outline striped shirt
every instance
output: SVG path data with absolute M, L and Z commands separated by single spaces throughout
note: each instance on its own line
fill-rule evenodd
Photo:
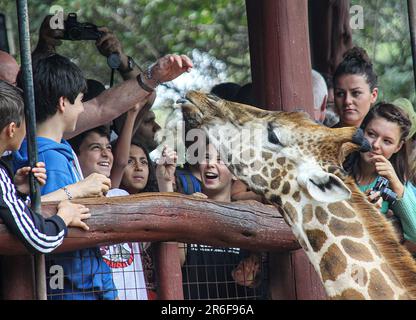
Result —
M 30 252 L 50 253 L 62 243 L 64 238 L 67 233 L 67 228 L 62 218 L 56 215 L 49 218 L 45 218 L 39 214 L 32 211 L 25 203 L 24 195 L 20 194 L 16 189 L 12 179 L 11 171 L 4 162 L 0 159 L 0 217 L 11 233 L 19 238 Z

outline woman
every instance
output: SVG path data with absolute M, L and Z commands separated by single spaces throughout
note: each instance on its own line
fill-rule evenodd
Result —
M 387 214 L 389 209 L 399 218 L 402 224 L 405 239 L 416 243 L 416 198 L 412 188 L 414 188 L 408 180 L 409 174 L 409 169 L 407 159 L 407 149 L 405 141 L 409 133 L 411 126 L 411 122 L 405 113 L 395 105 L 387 103 L 379 103 L 371 109 L 363 121 L 361 127 L 364 131 L 364 136 L 370 143 L 372 147 L 372 151 L 364 153 L 356 153 L 352 155 L 345 167 L 354 178 L 360 189 L 362 191 L 368 195 L 368 200 L 377 204 L 383 214 Z M 389 183 L 389 187 L 397 196 L 397 200 L 388 202 L 382 198 L 380 192 L 371 192 L 379 177 L 385 177 Z
M 363 48 L 355 47 L 345 52 L 343 60 L 337 68 L 334 74 L 334 102 L 338 113 L 340 117 L 340 122 L 333 127 L 341 127 L 352 126 L 359 127 L 372 105 L 376 102 L 378 94 L 377 81 L 377 76 L 374 71 L 372 64 L 367 54 Z

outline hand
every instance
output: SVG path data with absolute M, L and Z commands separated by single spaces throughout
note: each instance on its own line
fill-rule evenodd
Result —
M 46 184 L 47 175 L 46 174 L 45 164 L 42 162 L 38 162 L 35 168 L 27 167 L 23 167 L 17 170 L 14 181 L 17 190 L 22 193 L 27 195 L 30 193 L 30 189 L 28 177 L 30 172 L 32 172 L 39 183 L 42 186 Z
M 157 160 L 156 175 L 158 180 L 165 181 L 173 182 L 175 179 L 174 174 L 176 170 L 177 155 L 176 151 L 175 151 L 167 146 L 164 146 L 161 158 Z
M 403 195 L 404 191 L 404 187 L 397 175 L 390 161 L 387 159 L 382 155 L 374 155 L 372 158 L 372 162 L 374 163 L 375 167 L 376 170 L 379 175 L 384 177 L 389 180 L 390 183 L 390 187 L 398 196 L 400 199 Z
M 97 173 L 93 173 L 90 175 L 72 186 L 76 186 L 74 189 L 77 198 L 92 197 L 96 197 L 105 196 L 105 195 L 111 187 L 111 180 L 103 175 Z
M 89 218 L 90 218 L 91 214 L 89 213 L 89 209 L 84 206 L 84 205 L 72 203 L 66 200 L 58 203 L 58 211 L 57 215 L 61 217 L 64 221 L 67 226 L 73 227 L 77 227 L 83 229 L 87 231 L 90 229 L 87 224 L 82 221 Z
M 157 62 L 151 67 L 151 71 L 152 79 L 150 80 L 146 79 L 145 81 L 151 81 L 151 87 L 156 87 L 158 83 L 157 82 L 161 83 L 170 81 L 176 78 L 185 72 L 189 72 L 194 65 L 188 56 L 184 55 L 169 54 L 157 60 Z
M 232 271 L 232 276 L 236 283 L 242 286 L 246 286 L 252 288 L 257 287 L 260 283 L 260 277 L 259 279 L 260 272 L 261 260 L 261 256 L 257 254 L 251 254 L 249 257 L 241 261 L 237 267 Z
M 124 56 L 124 55 L 121 44 L 119 40 L 108 28 L 105 27 L 96 28 L 105 34 L 99 38 L 96 42 L 96 45 L 98 50 L 103 56 L 108 57 L 110 54 L 115 53 L 119 53 L 119 54 Z
M 134 116 L 138 116 L 137 115 L 141 109 L 142 105 L 142 103 L 138 103 L 136 104 L 135 104 L 132 108 L 128 110 L 128 115 Z
M 204 199 L 208 199 L 208 196 L 204 194 L 199 192 L 196 192 L 191 195 L 192 196 L 196 198 Z
M 365 194 L 367 195 L 367 199 L 370 203 L 374 204 L 377 209 L 379 210 L 383 207 L 382 206 L 383 199 L 382 199 L 379 191 L 375 192 L 371 190 L 368 190 Z

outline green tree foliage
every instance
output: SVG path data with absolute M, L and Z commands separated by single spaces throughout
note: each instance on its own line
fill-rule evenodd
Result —
M 100 26 L 106 26 L 116 34 L 122 42 L 124 51 L 135 59 L 138 64 L 145 67 L 161 56 L 168 53 L 177 53 L 191 55 L 192 50 L 196 49 L 224 62 L 227 67 L 228 80 L 243 84 L 250 81 L 250 66 L 246 12 L 244 0 L 110 0 L 103 1 L 87 0 L 57 0 L 53 1 L 37 0 L 29 0 L 29 6 L 30 24 L 33 48 L 37 41 L 37 31 L 43 19 L 49 12 L 52 5 L 61 5 L 66 13 L 77 12 L 79 22 L 91 22 Z M 64 41 L 57 51 L 73 59 L 84 71 L 87 77 L 91 77 L 109 83 L 110 73 L 105 60 L 97 51 L 93 41 Z M 0 12 L 4 12 L 13 20 L 15 37 L 17 37 L 17 21 L 14 1 L 0 1 Z
M 362 5 L 364 12 L 364 28 L 361 30 L 353 30 L 353 43 L 366 49 L 372 61 L 379 78 L 380 95 L 379 100 L 392 101 L 399 97 L 403 97 L 410 98 L 414 105 L 416 100 L 414 83 L 413 66 L 407 10 L 407 0 L 355 0 L 351 1 L 353 5 Z

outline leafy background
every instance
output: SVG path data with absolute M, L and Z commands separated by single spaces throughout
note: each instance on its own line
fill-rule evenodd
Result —
M 141 65 L 145 67 L 159 57 L 167 53 L 185 53 L 192 57 L 197 66 L 192 74 L 182 78 L 171 85 L 175 90 L 161 89 L 161 94 L 169 96 L 169 91 L 177 94 L 182 91 L 200 87 L 207 89 L 219 82 L 232 81 L 243 85 L 251 80 L 245 0 L 108 0 L 104 1 L 82 0 L 28 0 L 31 21 L 32 47 L 37 43 L 37 30 L 53 4 L 63 6 L 65 13 L 76 12 L 80 22 L 91 22 L 101 26 L 107 26 L 116 33 L 122 42 L 125 52 L 133 57 Z M 352 0 L 351 5 L 361 5 L 364 10 L 364 30 L 353 30 L 353 42 L 367 50 L 379 75 L 380 99 L 392 100 L 400 96 L 407 97 L 414 103 L 416 98 L 414 85 L 406 0 Z M 93 41 L 75 42 L 65 41 L 58 51 L 74 60 L 84 71 L 87 77 L 95 78 L 105 83 L 109 83 L 110 73 L 105 60 L 97 51 Z M 17 40 L 15 1 L 0 0 L 0 11 L 9 16 L 13 26 L 14 36 Z

